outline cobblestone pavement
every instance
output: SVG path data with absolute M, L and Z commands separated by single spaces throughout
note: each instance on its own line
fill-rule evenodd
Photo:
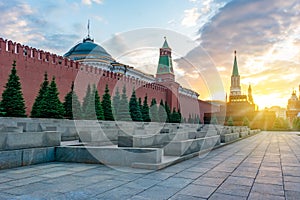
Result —
M 60 163 L 56 162 L 5 170 L 0 170 L 0 199 L 81 199 L 134 199 L 138 200 L 149 199 L 236 199 L 273 199 L 300 199 L 300 137 L 294 132 L 262 132 L 262 133 L 214 150 L 205 155 L 188 160 L 158 171 L 149 171 L 126 168 L 115 169 L 101 165 L 68 163 Z

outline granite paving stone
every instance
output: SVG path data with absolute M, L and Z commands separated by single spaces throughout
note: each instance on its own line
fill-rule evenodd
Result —
M 300 189 L 300 183 L 292 182 L 285 182 L 284 187 L 285 190 L 298 191 L 299 193 Z M 300 196 L 299 197 L 300 199 Z
M 225 184 L 235 184 L 247 186 L 252 186 L 254 181 L 254 179 L 253 178 L 241 177 L 230 176 L 226 179 Z
M 251 191 L 252 191 L 264 194 L 268 194 L 278 196 L 283 196 L 284 194 L 283 186 L 277 185 L 268 184 L 254 183 L 254 184 Z
M 300 183 L 300 177 L 294 176 L 285 176 L 283 178 L 285 183 L 286 182 L 293 182 Z
M 167 199 L 174 195 L 176 193 L 181 189 L 178 188 L 162 186 L 154 186 L 134 196 L 139 196 L 140 198 L 153 199 Z
M 211 197 L 210 196 L 209 200 L 246 200 L 247 198 L 247 197 L 232 195 L 225 194 L 216 192 L 214 193 L 213 193 Z
M 286 190 L 285 193 L 286 200 L 299 200 L 300 195 L 300 191 L 292 191 Z
M 178 177 L 192 179 L 197 179 L 200 175 L 201 177 L 202 173 L 196 172 L 187 171 L 184 171 L 180 172 L 174 175 L 173 177 Z
M 171 177 L 165 180 L 160 182 L 158 185 L 171 187 L 182 188 L 189 184 L 193 181 L 192 179 L 180 178 L 175 177 Z
M 4 170 L 0 170 L 0 199 L 31 199 L 61 199 L 129 199 L 135 200 L 156 199 L 230 199 L 275 199 L 299 199 L 300 177 L 300 137 L 292 132 L 261 132 L 261 133 L 211 151 L 203 155 L 176 164 L 164 169 L 155 171 L 134 169 L 126 167 L 116 167 L 93 164 L 53 162 Z
M 193 184 L 192 183 L 178 193 L 180 194 L 189 195 L 204 198 L 208 198 L 216 189 L 216 187 L 208 186 L 199 185 Z
M 286 198 L 283 196 L 278 196 L 270 194 L 266 194 L 254 192 L 251 192 L 249 196 L 248 200 L 283 200 Z
M 274 176 L 275 177 L 263 176 L 257 176 L 255 180 L 256 183 L 272 184 L 277 185 L 283 185 L 282 177 L 278 177 Z
M 236 184 L 230 184 L 225 182 L 218 188 L 216 192 L 220 193 L 224 193 L 224 194 L 240 196 L 247 197 L 251 189 L 251 187 L 249 186 L 240 185 Z
M 224 178 L 219 178 L 205 177 L 201 177 L 197 179 L 192 183 L 195 184 L 207 186 L 217 186 L 221 185 L 221 183 L 226 179 Z
M 204 200 L 207 198 L 202 198 L 189 195 L 178 194 L 173 196 L 169 199 L 172 200 Z

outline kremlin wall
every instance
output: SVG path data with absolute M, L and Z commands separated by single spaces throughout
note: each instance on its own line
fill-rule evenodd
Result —
M 158 66 L 158 72 L 155 76 L 146 74 L 126 65 L 116 62 L 113 58 L 107 59 L 110 55 L 100 46 L 95 43 L 89 36 L 81 43 L 77 44 L 78 48 L 85 48 L 88 42 L 93 49 L 83 49 L 84 51 L 79 52 L 80 58 L 76 57 L 77 52 L 74 46 L 65 56 L 60 56 L 55 54 L 34 48 L 22 45 L 18 43 L 0 38 L 0 93 L 1 95 L 11 70 L 13 61 L 16 60 L 16 67 L 22 86 L 22 90 L 26 105 L 26 112 L 29 117 L 31 109 L 44 77 L 46 71 L 50 80 L 55 76 L 59 93 L 60 100 L 63 101 L 65 96 L 70 90 L 72 80 L 75 84 L 75 91 L 81 100 L 84 96 L 88 84 L 96 84 L 101 97 L 104 93 L 105 85 L 108 85 L 112 98 L 118 87 L 120 92 L 125 84 L 127 91 L 127 96 L 130 97 L 133 89 L 135 89 L 137 97 L 143 98 L 147 93 L 148 99 L 148 106 L 154 97 L 159 105 L 161 99 L 168 104 L 172 108 L 180 109 L 183 117 L 187 119 L 189 115 L 194 116 L 200 116 L 201 121 L 203 122 L 204 113 L 210 113 L 219 112 L 219 107 L 198 99 L 198 94 L 192 90 L 181 87 L 175 80 L 172 64 L 171 49 L 168 45 L 166 39 L 162 48 L 160 48 L 160 58 Z M 166 59 L 163 56 L 168 56 L 168 63 L 164 63 Z M 102 52 L 92 51 L 99 48 Z M 106 54 L 103 57 L 103 49 Z M 167 69 L 162 71 L 160 68 Z

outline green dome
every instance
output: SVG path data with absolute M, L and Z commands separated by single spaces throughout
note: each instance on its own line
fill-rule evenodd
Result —
M 64 56 L 70 59 L 78 61 L 87 59 L 90 60 L 101 60 L 109 62 L 113 62 L 115 61 L 111 56 L 104 48 L 97 44 L 90 38 L 89 37 L 85 39 L 84 38 L 83 42 L 76 45 L 69 50 Z

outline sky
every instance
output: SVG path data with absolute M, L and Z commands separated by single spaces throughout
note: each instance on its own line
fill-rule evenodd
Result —
M 62 55 L 87 36 L 87 21 L 90 20 L 90 35 L 114 57 L 119 61 L 133 66 L 146 73 L 155 74 L 159 55 L 158 50 L 163 43 L 165 35 L 173 51 L 173 55 L 176 80 L 185 87 L 190 88 L 198 92 L 202 100 L 225 100 L 225 94 L 229 93 L 234 54 L 234 50 L 236 50 L 242 89 L 243 94 L 247 94 L 247 87 L 251 84 L 255 103 L 262 109 L 266 107 L 277 105 L 285 108 L 294 88 L 298 92 L 300 81 L 300 0 L 294 0 L 165 0 L 64 0 L 50 1 L 18 0 L 1 0 L 0 5 L 0 37 L 54 53 Z

